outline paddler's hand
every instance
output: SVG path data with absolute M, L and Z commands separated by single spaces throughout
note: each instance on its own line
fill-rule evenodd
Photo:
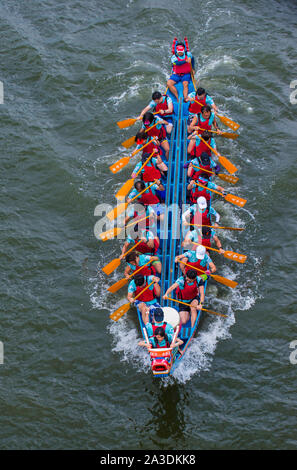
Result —
M 200 303 L 197 307 L 197 310 L 201 310 L 203 307 L 202 303 L 201 305 Z
M 161 279 L 155 276 L 152 276 L 152 281 L 154 281 L 154 283 L 159 283 L 160 280 Z
M 224 254 L 225 252 L 225 250 L 221 248 L 219 250 L 220 254 Z
M 164 110 L 161 110 L 157 113 L 162 115 L 166 112 Z
M 215 222 L 214 225 L 215 228 L 219 227 L 219 226 L 217 222 Z
M 220 135 L 223 133 L 220 129 L 215 129 L 217 130 L 217 134 Z
M 187 56 L 185 60 L 187 61 L 185 62 L 191 63 L 191 57 L 189 57 Z
M 123 254 L 119 256 L 120 261 L 121 260 L 124 259 L 125 255 Z
M 166 293 L 163 297 L 164 300 L 168 299 L 168 297 Z

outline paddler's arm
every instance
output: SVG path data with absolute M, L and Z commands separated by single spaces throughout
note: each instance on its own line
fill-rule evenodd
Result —
M 191 190 L 194 186 L 195 184 L 194 180 L 191 180 L 187 187 L 187 190 Z
M 188 165 L 187 176 L 190 177 L 191 177 L 193 172 L 193 165 L 190 161 L 189 167 Z
M 167 299 L 170 293 L 176 289 L 178 287 L 179 287 L 178 283 L 174 283 L 173 285 L 169 287 L 163 297 L 163 299 Z
M 131 271 L 131 270 L 130 266 L 126 266 L 124 273 L 125 277 L 128 278 Z
M 217 248 L 221 251 L 219 252 L 223 254 L 225 251 L 226 250 L 222 249 L 222 245 L 218 237 L 219 236 L 214 235 L 213 239 L 214 239 L 215 242 L 217 247 Z
M 200 301 L 198 307 L 196 307 L 200 310 L 203 306 L 204 301 L 205 299 L 204 286 L 199 286 Z
M 126 241 L 123 246 L 121 256 L 120 255 L 119 259 L 123 259 L 128 247 L 130 243 Z
M 152 110 L 151 106 L 150 105 L 150 104 L 144 108 L 141 112 L 140 115 L 136 118 L 139 120 L 141 120 L 146 112 L 151 112 Z
M 215 264 L 211 261 L 209 262 L 210 272 L 212 273 L 216 272 L 217 269 L 216 268 Z
M 188 132 L 190 133 L 194 131 L 195 129 L 198 130 L 198 127 L 196 127 L 196 123 L 198 123 L 198 119 L 196 114 L 195 116 L 191 122 L 191 123 L 188 128 Z

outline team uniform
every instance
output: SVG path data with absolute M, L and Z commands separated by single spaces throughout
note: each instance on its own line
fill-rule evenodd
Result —
M 169 324 L 163 321 L 162 322 L 158 322 L 150 323 L 150 322 L 145 325 L 150 341 L 154 335 L 155 330 L 159 327 L 163 327 L 167 336 L 169 342 L 172 342 L 174 331 L 173 327 Z M 160 346 L 163 347 L 167 347 L 165 346 Z
M 197 258 L 196 253 L 196 249 L 195 251 L 191 250 L 189 250 L 184 253 L 183 252 L 183 257 L 187 258 L 189 264 L 194 267 L 201 270 L 197 272 L 197 276 L 201 277 L 203 280 L 207 280 L 207 276 L 201 272 L 200 271 L 202 271 L 206 272 L 208 268 L 209 263 L 213 263 L 209 255 L 205 254 L 204 258 L 201 260 Z M 185 266 L 185 272 L 186 272 L 192 269 L 194 269 L 189 266 Z
M 135 300 L 135 304 L 137 307 L 140 303 L 144 302 L 147 306 L 153 305 L 157 303 L 157 298 L 155 297 L 154 290 L 154 284 L 153 284 Z M 128 293 L 133 293 L 135 298 L 147 285 L 149 285 L 153 280 L 153 276 L 149 275 L 150 276 L 145 277 L 145 285 L 140 287 L 137 287 L 134 281 L 135 280 L 130 281 L 128 288 Z
M 180 276 L 175 282 L 178 286 L 177 291 L 176 291 L 178 299 L 188 304 L 188 306 L 180 305 L 179 307 L 179 311 L 190 311 L 190 303 L 197 298 L 199 303 L 199 286 L 204 285 L 204 282 L 197 278 L 191 282 L 186 281 L 184 276 Z
M 207 94 L 205 96 L 202 100 L 198 98 L 195 91 L 188 95 L 188 98 L 197 100 L 201 105 L 201 106 L 194 101 L 194 102 L 190 102 L 189 109 L 189 116 L 190 122 L 194 116 L 200 114 L 202 106 L 208 105 L 212 107 L 214 103 L 213 99 Z
M 190 216 L 190 223 L 194 223 L 204 225 L 212 225 L 211 222 L 211 216 L 214 216 L 216 220 L 215 219 L 216 223 L 219 223 L 220 217 L 219 213 L 215 211 L 215 209 L 211 206 L 210 208 L 206 208 L 202 210 L 199 210 L 198 204 L 194 204 L 190 206 L 188 210 L 183 213 L 182 218 L 183 222 L 187 222 L 187 217 Z
M 170 107 L 168 106 L 173 105 L 172 99 L 166 95 L 163 95 L 161 103 L 156 104 L 154 100 L 151 101 L 148 106 L 150 107 L 152 113 L 153 112 L 157 112 L 161 110 L 167 111 L 166 110 Z M 172 123 L 173 113 L 167 113 L 163 114 L 160 114 L 161 119 L 165 119 L 168 123 Z M 158 114 L 157 117 L 159 117 Z

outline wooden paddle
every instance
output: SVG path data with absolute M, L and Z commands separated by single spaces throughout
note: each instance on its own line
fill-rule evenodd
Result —
M 144 268 L 144 267 L 149 265 L 152 261 L 150 260 L 145 264 L 128 276 L 128 278 L 123 278 L 118 281 L 111 286 L 107 289 L 109 292 L 114 293 L 116 292 L 125 285 L 126 285 L 130 278 L 134 276 Z
M 201 169 L 201 170 L 205 172 L 210 173 L 217 176 L 222 180 L 229 182 L 233 184 L 235 184 L 238 182 L 239 178 L 235 176 L 231 175 L 224 174 L 222 173 L 216 174 L 216 173 L 212 171 L 206 170 L 198 166 L 196 166 L 192 164 L 193 168 Z
M 135 144 L 136 139 L 135 136 L 132 136 L 132 137 L 123 142 L 121 145 L 128 149 L 129 148 L 134 144 Z M 158 123 L 158 122 L 156 123 L 152 126 L 151 126 L 143 132 L 146 132 L 154 128 Z
M 110 171 L 114 174 L 115 174 L 123 168 L 130 162 L 130 158 L 134 156 L 140 151 L 150 144 L 153 139 L 152 139 L 141 147 L 142 148 L 135 150 L 136 151 L 132 152 L 131 157 L 124 157 L 109 167 Z
M 125 128 L 132 126 L 136 121 L 141 120 L 141 118 L 130 118 L 117 122 L 118 127 L 122 129 Z M 158 114 L 158 112 L 155 112 L 151 114 Z
M 229 138 L 233 140 L 237 139 L 239 136 L 239 134 L 225 132 L 219 133 L 217 131 L 209 130 L 207 131 L 213 133 L 217 134 L 222 137 Z M 202 130 L 206 130 L 204 129 L 203 129 L 198 126 L 198 129 Z
M 110 221 L 113 221 L 115 219 L 126 210 L 129 203 L 127 202 L 120 204 L 111 211 L 105 215 L 109 218 Z M 156 180 L 138 194 L 131 199 L 130 203 L 136 199 L 149 189 L 149 188 L 155 184 Z
M 232 174 L 239 170 L 226 158 L 227 157 L 222 156 L 213 148 L 197 133 L 197 137 L 209 147 L 215 154 L 218 157 L 219 161 L 230 174 Z
M 234 281 L 224 277 L 218 275 L 210 274 L 209 274 L 213 279 L 220 283 L 229 287 L 234 288 L 238 285 L 238 283 Z M 191 265 L 180 260 L 178 260 L 178 262 L 198 271 L 202 273 L 203 274 L 205 274 L 206 273 L 202 270 Z
M 142 170 L 147 164 L 150 160 L 154 154 L 155 152 L 153 151 L 142 166 L 141 167 L 136 174 L 135 177 L 128 180 L 127 180 L 117 193 L 116 196 L 116 198 L 121 200 L 125 198 L 130 192 L 134 184 L 136 177 L 140 174 Z
M 115 321 L 117 321 L 130 309 L 131 305 L 130 303 L 131 302 L 127 303 L 118 308 L 115 312 L 110 315 L 110 318 L 114 320 Z M 155 283 L 155 281 L 153 281 L 143 289 L 134 299 L 135 300 L 137 300 L 143 292 L 145 292 L 151 285 Z
M 206 225 L 202 225 L 189 223 L 188 225 L 200 227 L 207 227 L 217 229 L 224 229 L 228 230 L 241 231 L 245 230 L 245 228 L 226 227 L 222 227 L 218 226 L 220 227 Z
M 224 317 L 228 317 L 228 315 L 222 314 L 208 309 L 202 308 L 200 309 L 203 311 L 205 311 L 212 314 Z M 189 304 L 176 299 L 175 299 L 168 297 L 167 298 L 167 299 L 181 304 L 185 305 L 189 307 Z
M 240 207 L 244 207 L 245 203 L 246 205 L 247 200 L 244 199 L 237 196 L 233 195 L 230 193 L 226 195 L 218 191 L 211 189 L 206 186 L 202 185 L 201 184 L 194 181 L 195 185 L 202 187 L 210 191 L 220 195 L 220 196 L 224 197 L 225 200 L 231 203 Z
M 102 268 L 102 270 L 106 275 L 110 275 L 112 272 L 118 268 L 121 262 L 121 260 L 120 258 L 116 258 Z M 142 241 L 141 240 L 135 244 L 132 248 L 125 253 L 125 257 L 137 247 Z
M 122 230 L 123 230 L 128 227 L 138 223 L 139 222 L 154 216 L 155 215 L 151 214 L 150 215 L 143 218 L 137 220 L 123 227 L 116 227 L 100 234 L 100 237 L 103 242 L 107 241 L 108 240 L 116 238 L 117 236 L 121 234 Z
M 236 131 L 240 126 L 240 125 L 233 121 L 229 118 L 223 116 L 216 113 L 216 115 L 220 120 L 220 121 L 228 127 Z M 194 101 L 202 107 L 203 105 L 196 100 Z
M 226 258 L 244 264 L 247 258 L 247 256 L 231 251 L 224 251 L 224 253 L 220 253 L 220 251 L 211 247 L 206 247 L 205 246 L 206 250 L 211 250 L 223 255 Z M 192 241 L 191 243 L 198 246 L 204 246 L 200 244 Z

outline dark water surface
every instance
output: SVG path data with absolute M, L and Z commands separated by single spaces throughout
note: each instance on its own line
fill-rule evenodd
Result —
M 1 301 L 0 340 L 4 343 L 5 359 L 0 368 L 0 445 L 2 449 L 215 449 L 296 448 L 296 366 L 290 363 L 290 342 L 297 340 L 296 307 L 296 156 L 297 106 L 290 103 L 290 83 L 296 79 L 297 5 L 292 1 L 146 1 L 14 1 L 1 2 L 0 36 L 2 49 L 0 79 L 4 85 L 4 104 L 0 105 L 1 127 L 1 186 L 0 209 Z M 115 124 L 117 120 L 136 115 L 146 105 L 155 89 L 165 90 L 172 40 L 175 35 L 181 38 L 186 34 L 197 61 L 199 81 L 213 96 L 222 113 L 242 124 L 238 141 L 218 140 L 219 149 L 238 167 L 240 180 L 234 192 L 249 200 L 243 210 L 217 200 L 215 204 L 225 225 L 246 226 L 246 232 L 221 234 L 224 246 L 250 256 L 244 266 L 214 256 L 221 275 L 238 279 L 240 285 L 232 291 L 211 283 L 208 293 L 209 303 L 214 310 L 230 313 L 228 320 L 207 316 L 182 365 L 169 380 L 152 379 L 145 353 L 134 348 L 139 334 L 133 311 L 118 323 L 111 323 L 108 314 L 124 301 L 125 292 L 107 296 L 106 288 L 122 271 L 113 274 L 108 282 L 99 268 L 119 254 L 119 242 L 99 243 L 93 234 L 95 205 L 105 202 L 113 205 L 115 192 L 130 175 L 132 164 L 113 177 L 107 166 L 128 153 L 119 144 L 132 134 L 132 130 L 120 130 Z

